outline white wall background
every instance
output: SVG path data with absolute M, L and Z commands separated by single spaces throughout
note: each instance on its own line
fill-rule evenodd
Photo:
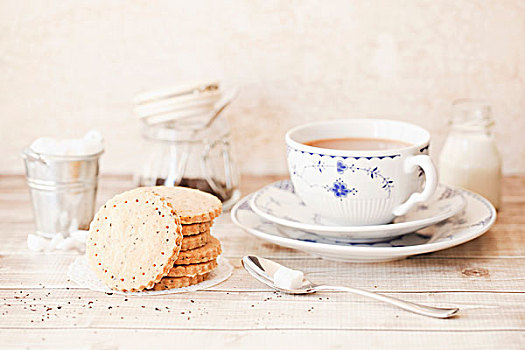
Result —
M 227 115 L 233 127 L 239 162 L 244 173 L 285 173 L 283 135 L 288 128 L 307 121 L 354 116 L 384 116 L 418 123 L 431 131 L 435 140 L 433 154 L 437 154 L 445 136 L 451 101 L 460 97 L 485 97 L 492 103 L 497 123 L 495 130 L 507 173 L 525 172 L 525 2 L 521 0 L 468 0 L 296 1 L 90 1 L 42 1 L 0 0 L 0 94 L 1 142 L 0 173 L 18 173 L 23 171 L 19 152 L 35 138 L 41 136 L 79 136 L 90 128 L 99 128 L 107 139 L 102 171 L 108 173 L 128 173 L 140 165 L 133 152 L 137 149 L 138 124 L 131 114 L 131 100 L 137 92 L 196 79 L 217 78 L 242 88 L 242 94 Z

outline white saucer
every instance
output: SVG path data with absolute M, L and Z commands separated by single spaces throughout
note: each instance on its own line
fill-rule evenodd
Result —
M 374 262 L 398 260 L 409 256 L 437 251 L 461 244 L 480 236 L 490 228 L 496 219 L 496 211 L 490 202 L 481 196 L 465 190 L 456 190 L 461 192 L 467 203 L 466 208 L 463 212 L 442 222 L 428 227 L 415 233 L 406 234 L 400 237 L 381 243 L 348 243 L 294 229 L 298 237 L 292 238 L 286 233 L 279 229 L 280 226 L 262 218 L 253 211 L 248 203 L 252 195 L 245 197 L 234 206 L 231 212 L 232 221 L 249 233 L 264 240 L 286 247 L 301 250 L 323 258 L 349 262 Z
M 431 199 L 423 204 L 418 205 L 405 215 L 397 218 L 390 224 L 366 226 L 337 226 L 325 220 L 318 214 L 308 207 L 304 203 L 294 191 L 293 185 L 290 180 L 283 180 L 266 186 L 254 194 L 249 203 L 254 212 L 265 219 L 283 226 L 281 229 L 294 237 L 296 229 L 319 235 L 349 242 L 378 242 L 412 232 L 442 221 L 457 214 L 465 207 L 466 201 L 459 190 L 444 185 L 440 185 Z

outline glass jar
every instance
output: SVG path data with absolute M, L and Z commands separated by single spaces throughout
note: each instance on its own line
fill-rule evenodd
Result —
M 222 201 L 224 210 L 228 209 L 240 198 L 239 183 L 239 175 L 231 154 L 230 137 L 230 130 L 226 119 L 220 117 L 220 112 L 233 100 L 235 93 L 221 99 L 219 88 L 203 89 L 201 84 L 197 88 L 181 94 L 179 88 L 175 100 L 172 91 L 169 98 L 139 106 L 142 126 L 142 136 L 144 140 L 142 167 L 135 178 L 139 186 L 181 186 L 195 188 L 215 195 Z M 213 99 L 217 99 L 218 103 L 210 103 Z M 163 107 L 160 114 L 159 107 Z
M 213 194 L 219 198 L 226 209 L 239 199 L 240 193 L 238 189 L 239 177 L 230 153 L 230 135 L 228 127 L 224 120 L 218 120 L 210 126 L 201 130 L 184 131 L 171 128 L 167 125 L 149 125 L 144 123 L 142 135 L 145 141 L 144 150 L 145 156 L 142 168 L 138 177 L 138 186 L 181 186 L 195 188 Z
M 492 132 L 492 127 L 494 123 L 491 113 L 491 107 L 482 101 L 470 99 L 463 99 L 453 102 L 452 116 L 450 124 L 450 131 L 440 155 L 440 179 L 442 183 L 467 189 L 477 193 L 488 199 L 497 209 L 500 205 L 501 189 L 501 170 L 502 162 Z

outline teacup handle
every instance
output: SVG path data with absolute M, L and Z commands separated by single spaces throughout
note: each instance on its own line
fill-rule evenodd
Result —
M 404 165 L 404 170 L 408 173 L 416 170 L 417 166 L 421 167 L 425 174 L 425 180 L 426 178 L 425 186 L 422 192 L 413 193 L 405 202 L 394 208 L 393 213 L 396 216 L 400 216 L 405 214 L 416 204 L 427 200 L 432 196 L 436 189 L 438 184 L 438 175 L 434 163 L 428 155 L 417 155 L 406 159 Z

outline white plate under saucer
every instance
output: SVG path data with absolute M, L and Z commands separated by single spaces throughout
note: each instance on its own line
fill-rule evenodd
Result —
M 351 242 L 360 242 L 365 243 L 382 241 L 421 229 L 442 221 L 457 214 L 465 207 L 466 201 L 460 190 L 444 185 L 440 185 L 430 200 L 424 203 L 417 205 L 405 215 L 396 218 L 393 223 L 380 225 L 360 226 L 337 226 L 325 220 L 318 214 L 308 207 L 304 203 L 294 191 L 293 185 L 290 180 L 282 180 L 266 186 L 253 195 L 249 203 L 254 212 L 265 219 L 283 226 L 279 228 L 291 235 L 295 234 L 296 229 L 323 236 Z
M 355 243 L 343 242 L 295 229 L 297 236 L 293 238 L 280 229 L 278 225 L 259 216 L 252 210 L 249 204 L 252 195 L 245 197 L 234 206 L 231 212 L 232 221 L 249 233 L 259 238 L 281 246 L 301 250 L 326 259 L 350 262 L 377 262 L 397 260 L 414 255 L 438 251 L 467 242 L 485 233 L 492 225 L 496 218 L 496 211 L 490 202 L 481 196 L 465 190 L 459 190 L 467 202 L 465 210 L 458 215 L 414 233 L 406 234 L 388 241 L 379 243 Z

